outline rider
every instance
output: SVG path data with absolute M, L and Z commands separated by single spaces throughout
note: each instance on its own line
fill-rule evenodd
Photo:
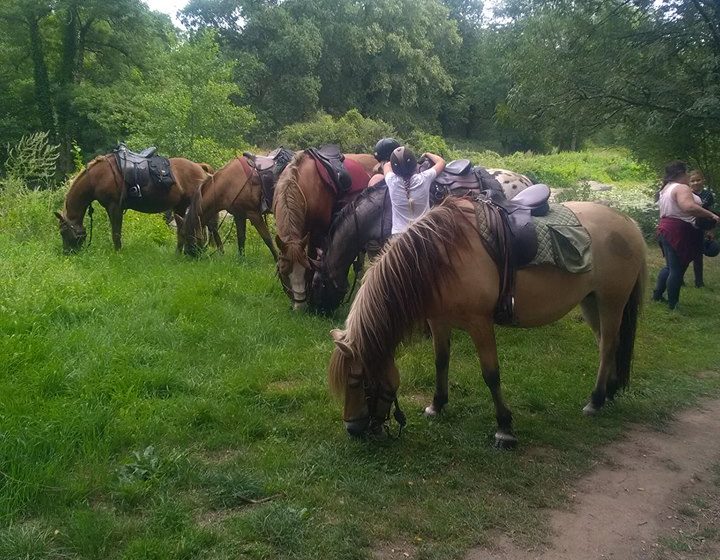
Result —
M 406 146 L 401 146 L 393 150 L 389 161 L 383 165 L 383 170 L 390 195 L 392 207 L 392 235 L 402 233 L 415 221 L 424 215 L 429 209 L 429 192 L 432 182 L 445 167 L 445 162 L 443 158 L 437 155 L 425 152 L 422 157 L 429 159 L 434 166 L 424 172 L 418 172 L 417 160 L 411 149 Z

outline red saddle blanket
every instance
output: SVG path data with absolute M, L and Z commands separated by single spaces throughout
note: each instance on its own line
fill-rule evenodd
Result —
M 325 184 L 337 195 L 339 194 L 342 198 L 354 195 L 367 188 L 370 177 L 362 165 L 346 157 L 343 162 L 347 171 L 351 178 L 351 186 L 349 190 L 342 193 L 338 193 L 334 183 L 327 170 L 319 160 L 314 160 L 318 173 Z

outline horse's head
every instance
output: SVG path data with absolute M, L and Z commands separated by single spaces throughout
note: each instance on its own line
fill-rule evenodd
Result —
M 335 345 L 329 368 L 329 378 L 331 390 L 343 398 L 343 419 L 346 430 L 352 436 L 358 437 L 383 434 L 383 429 L 390 415 L 392 404 L 396 402 L 396 395 L 399 384 L 399 373 L 392 358 L 383 366 L 374 371 L 369 371 L 366 363 L 361 357 L 346 332 L 337 329 L 330 332 Z M 395 416 L 401 426 L 404 425 L 404 417 L 397 407 Z
M 347 291 L 348 285 L 346 277 L 335 279 L 328 269 L 324 253 L 319 249 L 317 258 L 313 263 L 314 272 L 311 285 L 311 290 L 309 296 L 310 305 L 316 310 L 321 313 L 330 313 L 336 309 L 341 305 Z
M 312 271 L 311 264 L 306 251 L 310 235 L 307 235 L 301 239 L 294 239 L 286 241 L 282 240 L 279 235 L 276 235 L 276 241 L 279 251 L 277 263 L 277 271 L 283 288 L 293 303 L 293 308 L 297 310 L 302 309 L 306 306 L 309 277 Z
M 56 211 L 54 214 L 58 219 L 60 232 L 63 242 L 63 249 L 66 254 L 77 252 L 82 246 L 87 236 L 87 233 L 82 223 L 74 223 L 62 214 Z

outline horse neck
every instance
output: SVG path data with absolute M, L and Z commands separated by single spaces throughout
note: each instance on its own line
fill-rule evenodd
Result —
M 382 230 L 383 210 L 382 199 L 378 202 L 374 193 L 363 199 L 348 212 L 340 217 L 341 221 L 336 225 L 330 237 L 326 254 L 326 264 L 328 275 L 336 281 L 346 279 L 348 270 L 360 252 L 370 240 L 377 240 L 382 242 Z
M 73 183 L 69 189 L 65 199 L 64 208 L 65 214 L 65 218 L 72 223 L 77 224 L 82 224 L 87 209 L 93 200 L 95 200 L 95 185 L 90 179 L 90 173 L 87 168 Z

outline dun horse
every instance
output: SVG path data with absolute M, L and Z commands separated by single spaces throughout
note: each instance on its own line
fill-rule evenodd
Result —
M 368 271 L 347 318 L 345 331 L 332 331 L 336 346 L 329 367 L 330 389 L 344 397 L 344 420 L 347 431 L 354 436 L 380 430 L 389 415 L 401 381 L 394 359 L 395 348 L 412 327 L 425 320 L 430 324 L 435 352 L 436 388 L 432 403 L 424 410 L 427 416 L 437 415 L 448 401 L 448 373 L 450 333 L 452 328 L 465 329 L 471 336 L 480 360 L 482 375 L 494 401 L 498 427 L 495 436 L 496 446 L 511 447 L 517 442 L 512 429 L 512 415 L 502 396 L 494 326 L 494 312 L 499 296 L 499 271 L 478 233 L 475 209 L 471 201 L 459 199 L 447 199 L 392 242 L 387 250 Z M 598 341 L 600 360 L 595 386 L 584 412 L 591 415 L 619 390 L 628 384 L 637 322 L 646 273 L 644 240 L 636 224 L 627 217 L 602 205 L 584 202 L 565 203 L 572 210 L 591 238 L 592 270 L 573 275 L 549 264 L 529 267 L 517 271 L 515 290 L 515 315 L 517 327 L 533 327 L 547 324 L 562 317 L 579 304 Z
M 261 214 L 261 182 L 258 173 L 253 171 L 240 157 L 236 157 L 207 179 L 195 193 L 184 219 L 179 220 L 182 225 L 184 242 L 184 252 L 189 255 L 197 256 L 200 252 L 201 226 L 210 224 L 220 210 L 225 210 L 232 214 L 236 225 L 238 249 L 240 256 L 244 253 L 246 234 L 246 222 L 248 218 L 258 232 L 276 261 L 277 255 L 266 223 Z
M 278 258 L 278 271 L 282 284 L 293 302 L 295 310 L 305 307 L 307 290 L 312 274 L 310 260 L 316 258 L 316 249 L 321 245 L 329 227 L 333 211 L 337 201 L 337 196 L 323 181 L 311 156 L 302 151 L 296 154 L 278 179 L 273 202 L 273 209 L 277 230 L 276 240 L 280 254 Z M 369 176 L 377 166 L 377 162 L 373 156 L 362 154 L 346 154 L 345 158 L 359 163 Z
M 168 190 L 150 189 L 139 198 L 127 196 L 123 177 L 112 154 L 95 157 L 73 182 L 66 196 L 62 213 L 54 212 L 58 219 L 65 252 L 73 252 L 81 248 L 87 236 L 87 232 L 84 226 L 84 217 L 92 202 L 96 200 L 105 208 L 110 221 L 113 244 L 118 251 L 121 247 L 121 237 L 123 214 L 126 209 L 130 209 L 145 213 L 156 213 L 172 209 L 176 217 L 184 214 L 190 203 L 194 193 L 207 178 L 212 169 L 205 164 L 199 164 L 183 158 L 169 158 L 171 171 L 175 181 Z M 221 241 L 217 231 L 217 219 L 207 224 L 215 241 L 219 245 Z M 178 227 L 177 251 L 182 248 L 182 233 Z
M 358 265 L 358 271 L 362 264 L 362 252 L 368 249 L 368 254 L 376 253 L 389 238 L 392 227 L 391 207 L 386 187 L 368 188 L 351 204 L 347 205 L 333 220 L 325 248 L 314 263 L 314 271 L 309 298 L 309 305 L 321 313 L 331 313 L 340 306 L 348 290 L 348 271 L 355 261 Z M 494 177 L 502 187 L 506 197 L 510 199 L 532 185 L 532 181 L 525 176 L 514 172 L 500 169 L 487 169 L 488 173 Z M 449 194 L 462 196 L 467 194 L 467 188 L 461 188 L 457 194 L 451 189 Z

